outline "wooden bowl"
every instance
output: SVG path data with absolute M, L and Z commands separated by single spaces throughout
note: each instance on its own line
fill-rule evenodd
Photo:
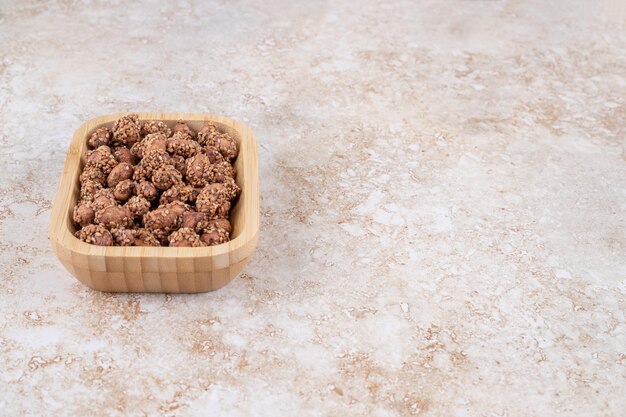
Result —
M 79 197 L 79 177 L 88 148 L 87 141 L 90 134 L 100 126 L 110 127 L 123 114 L 113 114 L 97 118 L 84 123 L 75 133 L 68 152 L 52 210 L 49 233 L 53 248 L 65 268 L 84 284 L 93 289 L 110 292 L 147 292 L 192 293 L 210 291 L 224 286 L 242 271 L 254 250 L 258 238 L 259 220 L 258 158 L 256 140 L 251 130 L 240 122 L 224 117 L 205 114 L 151 113 L 139 113 L 140 120 L 161 120 L 172 127 L 177 119 L 184 119 L 193 129 L 198 130 L 206 120 L 217 124 L 221 130 L 230 134 L 238 144 L 239 154 L 234 163 L 237 173 L 236 181 L 241 189 L 241 195 L 231 210 L 231 223 L 233 228 L 230 241 L 216 246 L 196 248 L 144 247 L 105 247 L 85 243 L 74 236 L 75 228 L 71 218 L 73 208 Z

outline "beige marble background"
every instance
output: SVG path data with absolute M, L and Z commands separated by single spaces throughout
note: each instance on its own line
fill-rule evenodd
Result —
M 626 27 L 618 12 L 607 14 L 592 1 L 253 1 L 196 2 L 0 1 L 0 9 L 0 416 L 209 416 L 623 416 L 626 408 Z M 108 112 L 135 111 L 215 112 L 245 121 L 257 132 L 260 156 L 262 228 L 258 249 L 244 275 L 219 292 L 196 295 L 113 295 L 94 292 L 77 283 L 57 262 L 46 237 L 50 208 L 71 134 L 83 121 Z

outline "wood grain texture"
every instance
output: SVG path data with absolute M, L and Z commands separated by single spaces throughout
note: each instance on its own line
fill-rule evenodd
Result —
M 231 223 L 233 228 L 230 241 L 220 245 L 199 248 L 141 247 L 105 247 L 88 244 L 74 237 L 75 228 L 71 220 L 72 210 L 79 197 L 79 177 L 88 148 L 87 140 L 92 131 L 102 126 L 112 126 L 122 113 L 103 116 L 84 123 L 75 133 L 70 145 L 53 206 L 49 230 L 49 235 L 54 251 L 67 270 L 83 283 L 93 289 L 110 292 L 150 292 L 191 293 L 215 290 L 228 283 L 243 270 L 256 246 L 259 229 L 259 205 L 258 156 L 256 140 L 251 130 L 240 122 L 221 116 L 204 114 L 160 113 L 139 113 L 140 120 L 162 120 L 172 127 L 177 119 L 184 119 L 196 132 L 207 120 L 215 123 L 224 131 L 232 135 L 238 144 L 239 154 L 234 163 L 237 173 L 236 183 L 241 187 L 241 195 L 231 211 Z

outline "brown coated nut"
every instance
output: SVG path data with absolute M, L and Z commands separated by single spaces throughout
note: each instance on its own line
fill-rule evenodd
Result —
M 129 179 L 120 182 L 116 185 L 113 194 L 116 200 L 120 202 L 125 202 L 133 196 L 135 189 L 135 184 L 133 180 Z
M 201 190 L 202 189 L 198 187 L 194 187 L 190 185 L 184 185 L 181 190 L 179 200 L 184 202 L 186 203 L 195 204 L 197 197 L 199 194 Z
M 144 136 L 154 133 L 160 133 L 167 137 L 171 136 L 171 131 L 169 127 L 162 121 L 152 120 L 144 121 L 141 125 L 141 134 Z
M 173 131 L 175 133 L 179 132 L 184 133 L 191 137 L 192 138 L 196 138 L 196 133 L 182 120 L 178 120 L 175 125 Z
M 80 192 L 80 196 L 81 200 L 93 201 L 96 193 L 103 188 L 102 184 L 93 180 L 87 180 L 81 183 Z
M 145 154 L 152 150 L 159 149 L 165 151 L 167 147 L 166 144 L 166 137 L 163 133 L 159 132 L 155 132 L 147 135 L 147 136 L 138 142 L 133 145 L 130 150 L 132 154 L 139 158 L 143 158 Z
M 169 247 L 199 247 L 204 246 L 203 242 L 200 240 L 200 236 L 191 228 L 182 227 L 178 230 L 173 232 L 169 237 Z
M 155 230 L 151 230 L 151 232 L 154 236 L 159 242 L 159 246 L 168 246 L 169 244 L 169 236 L 172 232 L 174 230 L 156 229 Z
M 121 162 L 111 171 L 107 178 L 107 183 L 108 187 L 113 188 L 120 182 L 125 180 L 132 179 L 134 170 L 133 166 L 125 162 Z
M 202 187 L 210 183 L 213 177 L 212 165 L 208 157 L 203 154 L 198 154 L 186 160 L 186 178 L 189 184 L 195 187 Z
M 164 191 L 160 196 L 159 205 L 165 205 L 174 201 L 180 200 L 182 188 L 182 184 L 177 184 Z
M 224 218 L 219 218 L 221 219 L 217 219 L 211 220 L 209 221 L 207 226 L 206 229 L 218 229 L 222 230 L 228 234 L 229 236 L 232 231 L 232 229 L 231 224 L 229 220 Z
M 73 221 L 81 227 L 94 223 L 95 212 L 93 208 L 91 203 L 87 201 L 82 201 L 75 206 L 73 210 Z
M 109 246 L 113 245 L 113 240 L 112 236 L 109 231 L 105 228 L 99 225 L 90 224 L 84 227 L 80 230 L 75 233 L 75 236 L 79 239 L 87 243 L 103 246 Z
M 205 244 L 209 246 L 218 245 L 229 241 L 228 234 L 224 230 L 216 228 L 211 228 L 205 230 L 200 236 L 201 241 Z
M 133 179 L 136 183 L 137 182 L 149 181 L 151 177 L 152 172 L 144 167 L 142 163 L 141 162 L 134 166 Z
M 182 222 L 182 215 L 186 212 L 191 211 L 191 207 L 187 204 L 180 201 L 174 201 L 162 207 L 176 214 L 180 219 Z
M 121 163 L 122 162 L 127 163 L 131 165 L 135 165 L 135 159 L 134 155 L 130 152 L 129 148 L 125 147 L 126 146 L 123 146 L 116 148 L 114 152 L 114 155 L 117 161 Z
M 224 201 L 216 208 L 215 213 L 213 216 L 209 215 L 209 219 L 213 220 L 214 219 L 227 218 L 229 214 L 231 208 L 231 204 L 230 201 Z
M 192 204 L 195 203 L 197 196 L 201 189 L 199 188 L 195 188 L 189 185 L 176 184 L 169 189 L 163 192 L 160 199 L 160 205 L 164 205 L 170 203 L 174 201 L 179 201 Z
M 222 155 L 219 150 L 215 147 L 209 145 L 204 148 L 204 151 L 206 155 L 209 159 L 211 163 L 211 164 L 215 164 L 219 162 L 222 162 L 224 159 Z
M 175 132 L 173 136 L 167 139 L 167 150 L 170 154 L 183 156 L 184 158 L 188 158 L 201 152 L 202 148 L 198 143 L 185 133 L 181 132 Z
M 198 141 L 202 146 L 209 147 L 213 147 L 217 149 L 225 159 L 229 161 L 237 157 L 238 152 L 236 143 L 232 137 L 228 133 L 222 132 L 219 129 L 214 123 L 207 122 L 198 133 Z
M 201 194 L 198 196 L 207 194 L 215 196 L 219 199 L 228 199 L 228 191 L 223 183 L 214 183 L 206 186 L 201 190 Z
M 134 239 L 134 246 L 160 246 L 159 240 L 155 237 L 153 233 L 148 230 L 144 228 L 140 228 L 135 230 Z
M 173 165 L 176 169 L 178 171 L 181 173 L 183 177 L 186 175 L 186 158 L 183 157 L 179 155 L 173 155 L 172 157 Z
M 176 170 L 174 166 L 170 165 L 166 165 L 154 171 L 152 177 L 152 181 L 155 187 L 160 190 L 166 190 L 177 184 L 180 184 L 182 181 L 182 174 Z
M 182 219 L 178 214 L 168 209 L 165 205 L 147 213 L 143 217 L 143 221 L 146 228 L 154 233 L 156 230 L 172 231 L 178 228 Z M 157 238 L 161 239 L 157 235 Z
M 218 138 L 216 142 L 215 146 L 220 152 L 225 159 L 230 161 L 236 158 L 238 154 L 237 146 L 235 141 L 229 134 L 224 134 Z
M 158 196 L 158 191 L 154 185 L 149 181 L 140 181 L 136 186 L 135 194 L 142 196 L 149 201 L 155 200 Z
M 87 152 L 85 168 L 95 167 L 101 170 L 106 177 L 111 171 L 118 163 L 108 146 L 104 145 L 95 150 Z
M 184 213 L 183 212 L 181 227 L 189 228 L 198 231 L 201 229 L 203 225 L 206 221 L 206 214 L 204 213 L 193 211 L 189 211 Z
M 149 201 L 143 196 L 139 195 L 140 196 L 133 196 L 128 200 L 124 206 L 128 208 L 136 220 L 137 219 L 141 219 L 145 214 L 149 212 L 151 206 Z
M 104 188 L 97 191 L 94 195 L 92 206 L 96 212 L 106 207 L 111 206 L 117 205 L 117 202 L 112 191 L 109 189 L 104 189 Z
M 88 141 L 88 145 L 93 149 L 95 149 L 101 146 L 110 144 L 112 135 L 110 131 L 107 127 L 100 127 L 93 132 L 90 136 Z
M 209 145 L 214 147 L 218 137 L 219 137 L 223 134 L 216 125 L 210 122 L 206 122 L 202 127 L 198 133 L 197 138 L 200 145 L 205 146 Z
M 141 166 L 144 172 L 143 173 L 147 179 L 151 177 L 154 171 L 166 165 L 172 165 L 173 162 L 171 156 L 165 150 L 157 149 L 152 149 L 146 153 L 137 167 Z
M 97 211 L 95 217 L 95 222 L 107 228 L 132 227 L 133 225 L 133 216 L 128 208 L 115 205 L 116 206 L 109 206 Z
M 80 175 L 79 180 L 81 184 L 82 184 L 89 180 L 92 180 L 99 183 L 103 186 L 106 182 L 106 177 L 102 171 L 102 170 L 94 166 L 86 167 Z
M 129 229 L 122 227 L 120 228 L 116 228 L 111 230 L 112 237 L 117 245 L 122 246 L 132 246 L 135 240 L 134 235 L 135 237 L 135 232 L 133 229 Z
M 227 198 L 232 201 L 233 200 L 237 198 L 241 192 L 241 188 L 236 184 L 236 182 L 233 177 L 226 177 L 224 182 L 223 183 L 224 186 L 226 191 Z
M 235 175 L 234 169 L 228 161 L 223 161 L 212 165 L 210 169 L 212 174 L 210 176 L 212 180 L 211 182 L 217 182 L 222 183 L 226 181 L 228 177 L 233 178 Z
M 228 198 L 227 191 L 223 184 L 216 183 L 205 186 L 199 194 L 196 201 L 196 210 L 202 212 L 206 213 L 210 221 L 211 220 L 217 218 L 223 218 L 227 216 L 230 209 L 230 202 Z
M 122 117 L 115 122 L 112 129 L 113 133 L 113 142 L 130 147 L 135 143 L 140 140 L 140 129 L 141 127 L 138 119 L 138 115 L 133 113 L 134 114 L 129 114 Z

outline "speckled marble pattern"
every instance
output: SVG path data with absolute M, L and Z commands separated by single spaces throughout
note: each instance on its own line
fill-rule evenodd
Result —
M 0 336 L 0 415 L 224 416 L 622 416 L 626 407 L 626 27 L 619 11 L 604 15 L 596 2 L 488 1 L 312 1 L 294 2 L 100 2 L 94 1 L 0 2 Z M 245 274 L 218 292 L 196 295 L 111 295 L 90 291 L 70 276 L 56 259 L 46 238 L 50 208 L 71 134 L 83 121 L 108 112 L 135 111 L 217 112 L 247 122 L 259 137 L 262 227 L 258 248 Z

